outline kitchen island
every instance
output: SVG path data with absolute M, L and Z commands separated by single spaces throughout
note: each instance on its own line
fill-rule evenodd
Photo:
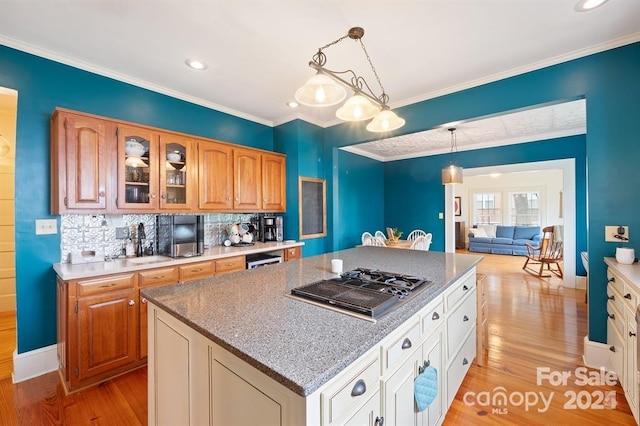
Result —
M 440 424 L 475 354 L 475 266 L 482 258 L 478 256 L 367 247 L 361 247 L 247 271 L 191 281 L 181 284 L 141 290 L 149 302 L 149 424 L 347 424 L 351 421 L 376 424 L 385 416 L 387 425 L 408 417 L 418 418 L 422 424 Z M 418 294 L 375 322 L 368 321 L 288 297 L 292 288 L 333 277 L 330 266 L 332 258 L 343 258 L 345 270 L 361 267 L 424 276 L 432 282 Z M 414 410 L 413 380 L 421 368 L 438 365 L 438 397 L 424 413 Z M 405 411 L 393 412 L 394 407 L 406 407 Z

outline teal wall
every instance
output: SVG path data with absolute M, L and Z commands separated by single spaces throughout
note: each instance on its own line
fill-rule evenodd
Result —
M 393 187 L 393 179 L 400 179 L 397 165 L 383 165 L 342 152 L 336 148 L 374 139 L 380 135 L 371 135 L 359 124 L 344 124 L 325 129 L 297 120 L 274 129 L 7 48 L 0 46 L 0 86 L 18 90 L 17 166 L 16 172 L 16 257 L 18 324 L 18 352 L 21 353 L 55 343 L 55 278 L 50 264 L 60 261 L 59 236 L 34 236 L 34 219 L 49 218 L 49 118 L 54 108 L 58 106 L 216 139 L 288 153 L 287 219 L 296 222 L 294 226 L 285 221 L 287 239 L 297 237 L 297 175 L 324 177 L 328 181 L 329 237 L 306 241 L 304 256 L 351 246 L 361 230 L 377 228 L 398 218 L 401 223 L 412 224 L 414 219 L 403 216 L 392 202 L 404 190 Z M 616 243 L 604 243 L 604 225 L 630 225 L 631 246 L 640 249 L 634 230 L 640 230 L 640 217 L 634 210 L 640 206 L 640 193 L 636 187 L 636 159 L 640 157 L 640 133 L 637 128 L 640 111 L 640 42 L 630 45 L 400 108 L 397 112 L 408 122 L 396 135 L 431 129 L 444 123 L 496 114 L 511 110 L 584 97 L 587 101 L 586 163 L 587 177 L 587 242 L 590 254 L 589 337 L 595 341 L 606 342 L 606 267 L 601 258 L 614 255 Z M 432 198 L 426 214 L 444 210 L 441 184 L 427 170 L 417 170 L 406 179 Z M 528 163 L 535 152 L 519 153 L 520 145 L 498 152 L 493 160 L 483 160 L 484 150 L 477 157 L 478 164 L 497 164 L 517 158 Z M 389 207 L 382 213 L 373 208 L 353 214 L 355 202 L 367 202 L 370 198 Z M 461 158 L 466 167 L 474 167 L 473 158 Z M 438 173 L 444 158 L 428 160 L 441 164 L 434 169 Z
M 640 251 L 640 237 L 633 237 L 635 229 L 640 231 L 640 216 L 636 211 L 640 204 L 640 193 L 637 189 L 637 160 L 640 156 L 640 134 L 637 123 L 640 118 L 640 42 L 461 91 L 396 109 L 397 113 L 407 120 L 407 124 L 394 134 L 403 134 L 426 130 L 451 122 L 498 114 L 508 111 L 581 98 L 586 98 L 587 118 L 586 151 L 587 189 L 587 243 L 589 254 L 589 339 L 599 342 L 606 342 L 606 267 L 602 257 L 615 255 L 616 243 L 604 243 L 604 225 L 629 225 L 631 238 L 629 245 Z M 325 141 L 335 147 L 350 145 L 370 140 L 376 135 L 367 134 L 362 125 L 358 128 L 346 123 L 326 129 Z M 434 211 L 444 211 L 443 196 L 432 199 Z M 437 178 L 426 191 L 431 195 L 439 193 Z M 433 179 L 423 169 L 415 179 Z M 335 233 L 345 232 L 339 227 L 335 227 Z M 385 205 L 392 205 L 389 199 L 385 199 Z
M 273 132 L 272 128 L 103 77 L 5 47 L 0 46 L 0 86 L 18 90 L 16 161 L 16 188 L 15 209 L 17 321 L 18 354 L 56 343 L 56 329 L 55 276 L 51 265 L 60 261 L 60 235 L 35 236 L 35 219 L 51 218 L 49 206 L 50 192 L 49 119 L 55 107 L 63 107 L 100 115 L 269 150 L 273 150 Z

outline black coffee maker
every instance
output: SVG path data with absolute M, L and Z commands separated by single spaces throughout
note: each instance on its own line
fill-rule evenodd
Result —
M 276 241 L 283 242 L 283 217 L 279 215 L 264 215 L 260 217 L 260 241 L 265 242 Z

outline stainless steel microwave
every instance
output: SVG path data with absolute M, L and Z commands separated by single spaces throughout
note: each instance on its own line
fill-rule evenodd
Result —
M 202 255 L 204 251 L 204 215 L 158 215 L 156 218 L 156 229 L 157 253 L 175 258 L 180 257 L 188 257 Z

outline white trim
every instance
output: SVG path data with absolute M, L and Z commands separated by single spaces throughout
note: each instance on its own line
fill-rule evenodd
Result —
M 575 281 L 577 290 L 586 290 L 587 288 L 587 277 L 585 276 L 576 276 L 576 281 Z
M 611 362 L 610 362 L 608 345 L 602 343 L 590 341 L 587 334 L 584 338 L 584 348 L 583 363 L 590 368 L 599 369 L 602 367 L 607 371 L 614 371 Z
M 493 173 L 509 173 L 526 171 L 552 169 L 563 169 L 563 195 L 564 255 L 563 264 L 564 274 L 563 283 L 565 288 L 576 288 L 576 230 L 575 193 L 575 159 L 562 159 L 545 161 L 473 168 L 464 169 L 464 176 L 486 175 Z M 455 244 L 455 238 L 453 204 L 453 185 L 445 185 L 445 252 L 453 252 Z
M 57 348 L 56 344 L 31 351 L 19 354 L 15 350 L 13 354 L 13 362 L 14 370 L 12 375 L 13 383 L 18 383 L 54 371 L 58 370 Z

